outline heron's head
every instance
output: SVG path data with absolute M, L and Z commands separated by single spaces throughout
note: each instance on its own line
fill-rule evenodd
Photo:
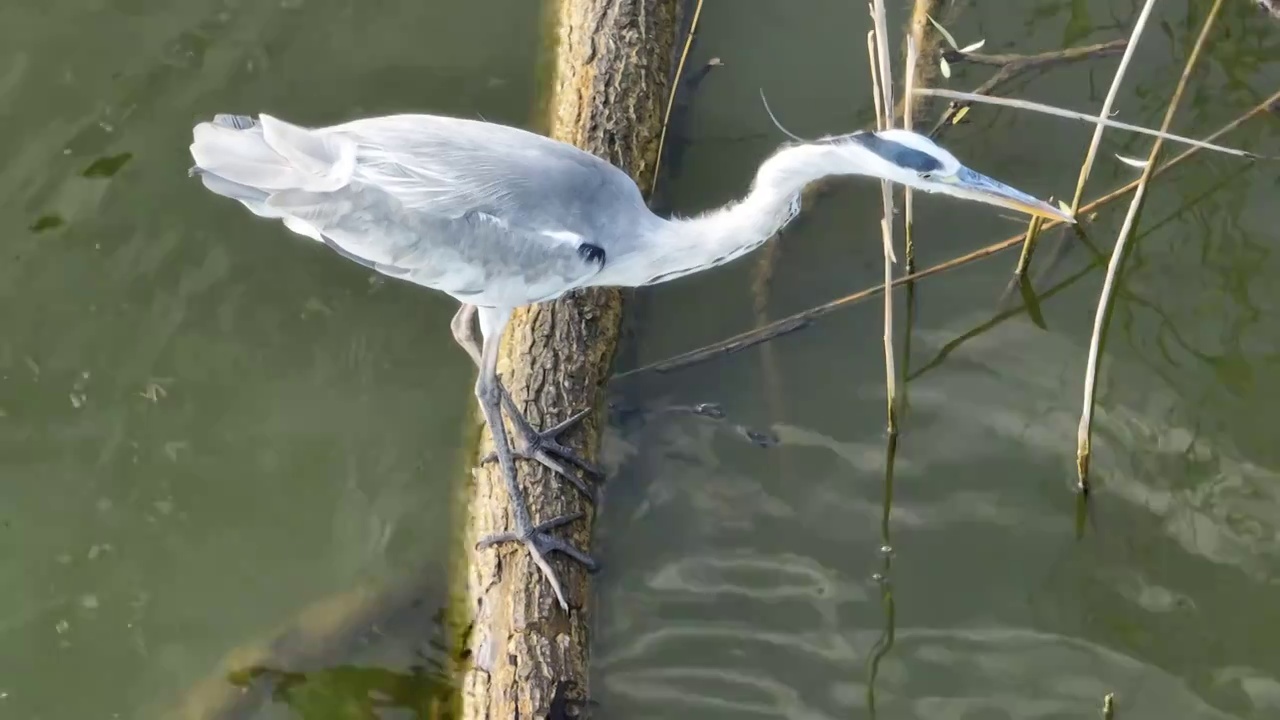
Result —
M 950 153 L 925 136 L 910 131 L 894 129 L 877 132 L 861 132 L 820 139 L 816 144 L 829 147 L 828 160 L 842 167 L 844 173 L 872 176 L 901 184 L 920 191 L 943 194 L 1067 222 L 1076 222 L 1071 215 L 1052 205 L 964 166 Z

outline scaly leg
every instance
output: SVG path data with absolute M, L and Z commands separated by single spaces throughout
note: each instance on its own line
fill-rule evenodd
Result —
M 480 540 L 476 548 L 481 549 L 503 542 L 521 542 L 530 553 L 533 560 L 551 585 L 561 607 L 567 612 L 569 608 L 561 583 L 544 555 L 553 551 L 558 551 L 580 562 L 590 571 L 596 571 L 597 565 L 593 559 L 561 539 L 548 534 L 549 530 L 580 519 L 581 513 L 555 518 L 535 526 L 530 518 L 523 490 L 519 487 L 513 456 L 502 419 L 501 408 L 502 391 L 497 376 L 497 355 L 502 331 L 510 316 L 510 311 L 487 310 L 481 321 L 488 325 L 481 353 L 481 365 L 476 387 L 476 395 L 495 443 L 495 453 L 504 478 L 512 508 L 514 527 L 512 532 L 495 534 Z
M 514 457 L 534 460 L 566 479 L 594 503 L 596 494 L 579 475 L 570 468 L 568 464 L 576 466 L 592 480 L 600 481 L 604 474 L 596 467 L 584 459 L 574 450 L 560 443 L 560 435 L 575 426 L 589 413 L 590 409 L 582 410 L 545 431 L 536 431 L 519 410 L 505 387 L 497 380 L 503 408 L 513 424 L 516 446 L 513 450 Z M 474 333 L 473 319 L 478 309 L 473 305 L 463 304 L 452 320 L 451 327 L 455 340 L 477 364 L 481 367 L 481 350 Z M 480 461 L 487 462 L 497 459 L 496 453 L 490 453 Z

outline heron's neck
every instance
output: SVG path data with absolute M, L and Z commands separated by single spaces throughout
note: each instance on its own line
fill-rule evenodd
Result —
M 837 171 L 825 160 L 826 148 L 809 144 L 781 149 L 761 165 L 748 195 L 741 200 L 692 218 L 663 221 L 647 231 L 641 239 L 636 267 L 627 269 L 633 285 L 647 285 L 670 280 L 726 263 L 755 249 L 777 233 L 798 211 L 799 195 L 807 184 Z

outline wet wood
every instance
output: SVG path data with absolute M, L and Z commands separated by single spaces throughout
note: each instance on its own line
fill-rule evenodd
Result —
M 507 720 L 546 717 L 564 687 L 588 693 L 588 621 L 591 604 L 588 576 L 581 566 L 551 555 L 572 605 L 567 615 L 559 606 L 550 587 L 521 545 L 509 544 L 477 551 L 473 544 L 484 535 L 510 530 L 509 500 L 496 462 L 476 468 L 466 499 L 468 517 L 463 535 L 468 560 L 457 602 L 471 629 L 461 641 L 470 664 L 463 672 L 461 684 L 462 717 L 472 720 Z M 672 67 L 678 0 L 560 0 L 549 134 L 604 158 L 630 173 L 646 193 L 650 190 Z M 586 406 L 598 409 L 563 440 L 593 460 L 597 450 L 603 394 L 620 332 L 623 296 L 615 289 L 594 289 L 517 311 L 503 340 L 499 373 L 516 402 L 535 427 L 548 427 Z M 534 523 L 568 513 L 584 512 L 584 519 L 556 531 L 569 542 L 590 552 L 594 513 L 577 491 L 532 461 L 517 460 Z M 489 453 L 493 443 L 486 430 L 477 457 Z

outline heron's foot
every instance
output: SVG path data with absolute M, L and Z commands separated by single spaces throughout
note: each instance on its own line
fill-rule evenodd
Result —
M 561 582 L 549 563 L 547 555 L 553 551 L 559 552 L 583 564 L 589 573 L 598 571 L 598 564 L 590 556 L 574 547 L 562 539 L 548 534 L 549 530 L 571 523 L 583 517 L 581 512 L 565 515 L 537 525 L 530 525 L 527 519 L 527 513 L 516 512 L 517 526 L 515 531 L 491 535 L 480 540 L 477 544 L 477 549 L 484 549 L 494 545 L 506 542 L 519 542 L 523 544 L 550 584 L 562 608 L 567 612 L 569 608 Z
M 570 465 L 574 466 L 589 479 L 597 482 L 603 479 L 603 472 L 594 465 L 580 456 L 577 451 L 560 443 L 560 436 L 580 423 L 591 410 L 585 409 L 544 431 L 536 431 L 519 411 L 505 388 L 501 388 L 504 410 L 514 426 L 512 456 L 536 461 L 569 481 L 587 498 L 594 503 L 596 497 L 594 491 Z M 482 463 L 498 459 L 495 451 L 482 458 Z

